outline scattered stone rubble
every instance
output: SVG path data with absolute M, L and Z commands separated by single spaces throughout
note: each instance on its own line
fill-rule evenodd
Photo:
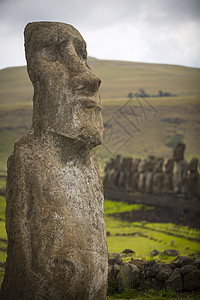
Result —
M 119 256 L 115 258 L 109 259 L 108 278 L 108 291 L 111 292 L 113 288 L 113 283 L 115 283 L 117 287 L 118 292 L 123 292 L 126 288 L 131 289 L 140 289 L 138 290 L 156 288 L 161 289 L 166 288 L 170 288 L 177 292 L 180 291 L 192 291 L 196 289 L 200 288 L 200 261 L 197 261 L 193 258 L 181 256 L 177 256 L 172 262 L 168 263 L 163 263 L 157 262 L 153 260 L 146 262 L 145 260 L 133 259 L 126 263 L 123 262 L 121 257 Z M 168 252 L 173 249 L 168 249 L 167 248 Z
M 191 196 L 200 196 L 200 175 L 198 169 L 198 158 L 193 158 L 188 164 L 184 159 L 185 144 L 179 142 L 173 151 L 173 158 L 168 159 L 164 165 L 164 158 L 160 157 L 150 156 L 146 159 L 141 159 L 137 158 L 134 160 L 131 158 L 123 158 L 119 155 L 107 162 L 105 169 L 104 184 L 104 188 L 115 189 L 145 193 L 153 193 L 157 194 L 164 193 L 174 193 Z

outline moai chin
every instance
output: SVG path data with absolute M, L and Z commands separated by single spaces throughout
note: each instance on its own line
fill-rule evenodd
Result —
M 47 299 L 52 300 L 102 300 L 106 298 L 107 280 L 107 248 L 103 204 L 104 199 L 96 160 L 90 149 L 101 143 L 103 131 L 101 104 L 98 90 L 101 82 L 91 71 L 87 64 L 86 44 L 79 32 L 70 25 L 54 22 L 36 22 L 27 24 L 25 31 L 25 46 L 28 72 L 34 88 L 33 105 L 33 125 L 31 131 L 15 144 L 15 149 L 8 161 L 6 228 L 8 236 L 8 256 L 6 264 L 6 271 L 0 297 L 3 300 L 12 300 L 16 299 L 33 300 Z

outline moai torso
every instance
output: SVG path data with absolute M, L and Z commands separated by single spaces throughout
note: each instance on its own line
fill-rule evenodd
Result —
M 146 169 L 147 163 L 146 159 L 144 159 L 140 161 L 138 167 L 139 176 L 138 181 L 138 190 L 143 193 L 145 192 L 145 187 L 146 173 Z
M 163 187 L 163 173 L 162 169 L 164 160 L 163 158 L 156 158 L 154 167 L 153 184 L 153 192 L 156 193 L 160 193 L 162 191 Z
M 153 190 L 153 177 L 154 173 L 153 173 L 155 161 L 155 157 L 154 156 L 150 156 L 148 161 L 147 164 L 146 178 L 145 185 L 145 192 L 147 193 L 151 193 Z
M 8 237 L 8 254 L 5 277 L 1 292 L 1 299 L 6 300 L 22 299 L 27 300 L 38 300 L 42 299 L 57 300 L 88 300 L 105 299 L 107 286 L 107 248 L 104 218 L 102 186 L 100 182 L 97 163 L 90 149 L 101 143 L 103 132 L 100 101 L 98 91 L 100 80 L 92 74 L 86 63 L 86 56 L 85 43 L 76 29 L 69 25 L 61 23 L 38 22 L 28 24 L 25 33 L 26 54 L 29 74 L 34 86 L 34 100 L 33 129 L 15 145 L 15 149 L 8 162 L 7 202 L 6 213 L 6 226 Z
M 189 172 L 187 180 L 187 194 L 190 195 L 198 195 L 199 176 L 198 167 L 198 162 L 199 164 L 198 158 L 195 158 L 194 156 L 188 165 L 188 172 Z
M 187 182 L 186 184 L 187 178 L 187 163 L 184 159 L 185 144 L 181 143 L 178 143 L 173 152 L 173 158 L 175 162 L 175 167 L 173 177 L 173 181 L 174 191 L 177 193 L 186 193 L 186 188 Z
M 166 192 L 173 192 L 173 174 L 174 164 L 174 160 L 172 159 L 168 159 L 167 163 L 165 164 L 164 179 L 163 186 L 163 190 Z
M 113 167 L 113 159 L 112 159 L 106 163 L 104 170 L 104 175 L 103 184 L 104 188 L 109 188 L 112 184 L 112 180 L 111 176 Z
M 121 155 L 117 155 L 115 159 L 115 162 L 112 175 L 114 188 L 118 188 L 119 177 L 120 173 L 121 159 Z
M 118 183 L 118 187 L 123 190 L 128 190 L 130 185 L 130 171 L 132 162 L 132 158 L 123 158 L 120 168 Z
M 139 177 L 138 166 L 141 160 L 139 159 L 135 159 L 132 163 L 131 170 L 131 174 L 130 178 L 131 184 L 131 190 L 136 191 L 138 191 L 138 181 Z

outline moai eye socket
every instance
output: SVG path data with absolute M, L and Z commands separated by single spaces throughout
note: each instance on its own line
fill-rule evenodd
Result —
M 46 46 L 48 47 L 44 47 L 42 50 L 42 54 L 43 58 L 44 58 L 48 61 L 54 62 L 55 61 L 58 59 L 56 50 L 55 48 L 51 46 L 52 47 Z

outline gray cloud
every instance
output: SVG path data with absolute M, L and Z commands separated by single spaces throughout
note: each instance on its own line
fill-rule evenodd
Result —
M 153 62 L 179 64 L 200 67 L 200 60 L 199 56 L 200 48 L 200 0 L 144 0 L 140 1 L 132 0 L 103 0 L 99 1 L 89 0 L 59 0 L 55 1 L 43 0 L 0 0 L 0 40 L 1 46 L 0 50 L 1 54 L 0 68 L 8 66 L 25 64 L 23 45 L 23 30 L 27 22 L 34 21 L 45 20 L 66 22 L 75 26 L 81 33 L 87 41 L 89 54 L 98 58 Z

